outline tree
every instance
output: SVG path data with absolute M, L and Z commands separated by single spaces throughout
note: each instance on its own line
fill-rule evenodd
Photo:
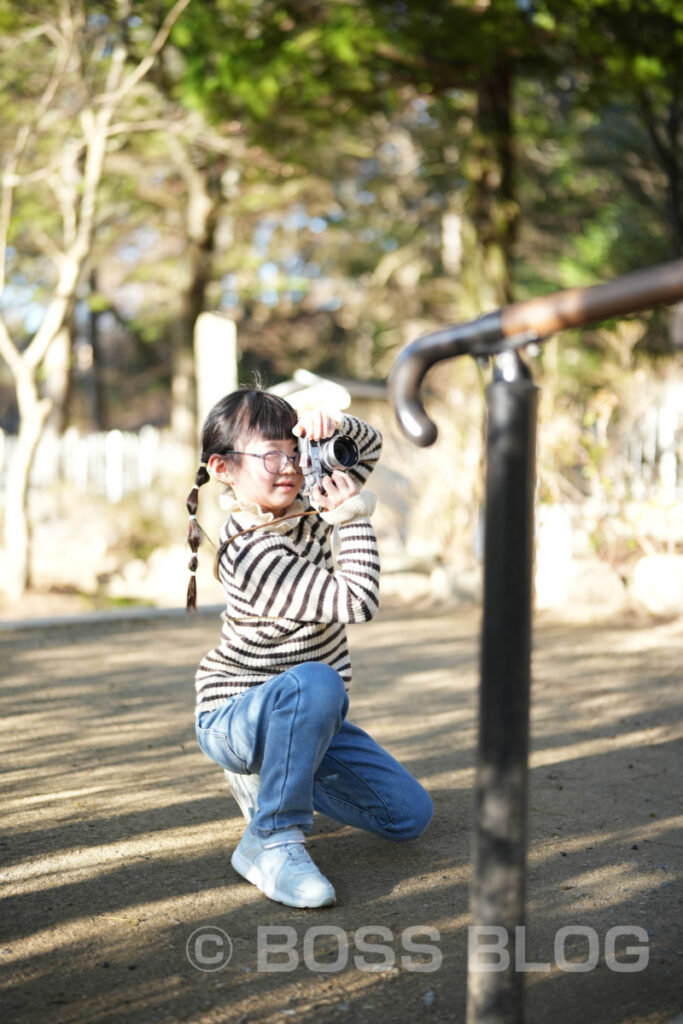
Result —
M 13 97 L 11 126 L 15 138 L 7 144 L 0 205 L 0 293 L 12 289 L 17 250 L 24 246 L 34 255 L 34 283 L 41 283 L 46 293 L 42 320 L 34 332 L 28 324 L 11 324 L 6 301 L 0 321 L 0 352 L 13 376 L 19 413 L 19 431 L 16 452 L 9 469 L 5 507 L 6 587 L 10 594 L 20 594 L 30 582 L 30 527 L 27 513 L 28 483 L 35 452 L 52 404 L 41 390 L 40 370 L 51 347 L 68 324 L 88 262 L 96 220 L 96 204 L 110 138 L 118 131 L 114 118 L 154 64 L 174 24 L 190 0 L 176 0 L 156 28 L 143 27 L 147 45 L 145 56 L 131 63 L 130 36 L 141 29 L 127 0 L 86 6 L 78 0 L 63 0 L 55 7 L 53 3 L 35 4 L 22 14 L 6 3 L 0 10 L 5 31 L 5 54 L 18 48 L 22 71 L 13 84 L 3 83 Z M 16 74 L 18 66 L 14 60 L 5 60 L 5 73 Z
M 188 102 L 200 105 L 209 117 L 241 120 L 250 138 L 281 159 L 312 172 L 341 130 L 350 142 L 374 114 L 390 116 L 418 96 L 431 104 L 435 98 L 445 98 L 440 111 L 448 112 L 453 94 L 474 96 L 474 126 L 468 148 L 466 213 L 474 223 L 477 242 L 485 252 L 481 262 L 493 294 L 503 301 L 510 293 L 509 265 L 518 215 L 514 197 L 513 127 L 511 122 L 514 70 L 522 59 L 538 59 L 539 32 L 514 0 L 500 0 L 495 4 L 438 2 L 425 10 L 423 3 L 335 3 L 271 0 L 256 7 L 220 0 L 215 4 L 193 6 L 174 30 L 174 40 L 187 62 L 180 89 Z
M 565 79 L 564 91 L 571 106 L 591 112 L 597 118 L 602 160 L 610 155 L 623 187 L 664 224 L 669 234 L 669 256 L 683 254 L 683 77 L 681 67 L 683 28 L 683 8 L 673 0 L 573 0 L 569 4 L 558 0 L 538 0 L 535 17 L 555 36 L 558 55 L 571 75 Z M 650 186 L 654 175 L 661 178 L 653 190 Z

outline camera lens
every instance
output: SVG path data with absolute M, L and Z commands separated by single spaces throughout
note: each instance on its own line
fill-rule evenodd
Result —
M 357 465 L 359 461 L 359 450 L 354 440 L 344 435 L 340 435 L 331 439 L 326 443 L 321 451 L 321 461 L 325 469 L 329 471 L 336 469 L 349 469 Z

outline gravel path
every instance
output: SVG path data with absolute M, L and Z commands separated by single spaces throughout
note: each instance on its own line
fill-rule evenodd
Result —
M 228 859 L 243 826 L 218 770 L 198 751 L 192 733 L 192 680 L 195 664 L 218 636 L 216 616 L 105 621 L 2 632 L 3 802 L 0 941 L 0 1017 L 5 1024 L 180 1021 L 274 1024 L 278 1022 L 462 1022 L 464 1017 L 471 795 L 476 720 L 478 612 L 386 610 L 371 624 L 349 630 L 355 670 L 350 716 L 408 765 L 434 795 L 436 819 L 421 840 L 397 846 L 318 818 L 309 843 L 313 856 L 337 888 L 338 904 L 322 911 L 295 911 L 270 902 L 233 872 Z M 593 628 L 538 622 L 535 633 L 526 962 L 549 965 L 527 973 L 527 1024 L 669 1024 L 683 1008 L 681 681 L 683 638 L 680 622 L 632 623 Z M 604 949 L 619 928 L 645 930 L 618 939 L 612 958 Z M 588 941 L 597 941 L 597 964 L 593 970 L 570 970 L 594 957 Z M 645 969 L 625 973 L 614 968 L 647 956 Z

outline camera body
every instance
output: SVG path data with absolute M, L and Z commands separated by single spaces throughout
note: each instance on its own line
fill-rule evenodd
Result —
M 304 493 L 310 493 L 314 486 L 319 485 L 324 492 L 324 477 L 332 474 L 335 469 L 349 470 L 355 467 L 360 461 L 359 449 L 355 441 L 346 435 L 336 434 L 329 438 L 313 441 L 301 436 L 298 440 L 300 456 L 300 467 L 304 477 Z

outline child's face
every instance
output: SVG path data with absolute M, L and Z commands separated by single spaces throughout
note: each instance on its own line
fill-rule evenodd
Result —
M 277 516 L 285 512 L 295 499 L 303 483 L 303 475 L 289 459 L 286 467 L 275 474 L 267 470 L 263 459 L 254 456 L 274 452 L 282 452 L 289 456 L 295 455 L 298 451 L 296 439 L 265 440 L 256 436 L 241 439 L 234 449 L 251 454 L 242 455 L 239 459 L 224 459 L 219 456 L 212 456 L 210 464 L 215 476 L 231 486 L 237 499 L 243 503 L 256 502 L 264 512 L 270 512 Z

